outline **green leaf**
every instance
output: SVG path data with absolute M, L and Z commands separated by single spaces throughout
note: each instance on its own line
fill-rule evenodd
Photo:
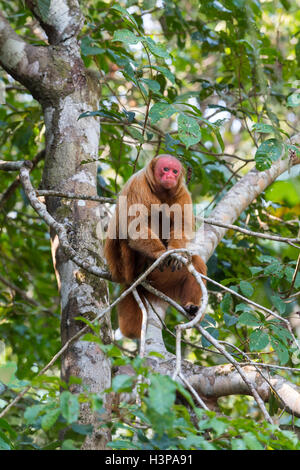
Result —
M 164 102 L 158 102 L 153 105 L 151 109 L 150 108 L 149 117 L 151 118 L 152 124 L 154 124 L 163 118 L 168 118 L 172 116 L 177 111 L 173 106 L 168 103 Z
M 41 423 L 42 429 L 45 431 L 47 431 L 52 428 L 53 424 L 54 425 L 58 418 L 60 414 L 60 410 L 59 408 L 57 409 L 51 410 L 46 413 L 42 418 Z
M 91 434 L 93 431 L 93 426 L 90 424 L 83 424 L 73 423 L 71 426 L 72 430 L 77 433 L 83 435 Z
M 61 393 L 60 398 L 60 410 L 63 416 L 66 420 L 68 424 L 70 424 L 78 420 L 79 413 L 80 407 L 77 395 L 73 394 L 69 391 L 65 391 Z
M 122 42 L 126 44 L 138 44 L 141 40 L 141 38 L 137 37 L 134 33 L 127 29 L 122 29 L 120 30 L 116 30 L 114 33 L 113 39 L 112 40 L 113 42 L 117 41 Z
M 252 309 L 248 304 L 244 303 L 239 303 L 235 308 L 235 312 L 237 313 L 241 311 L 242 312 L 248 312 L 252 313 Z
M 17 366 L 15 362 L 9 361 L 10 362 L 6 362 L 6 364 L 0 366 L 0 381 L 6 385 L 12 387 L 19 385 L 20 382 L 15 375 L 15 374 L 17 370 Z
M 206 329 L 206 330 L 213 338 L 218 339 L 219 337 L 219 331 L 217 328 L 209 327 L 204 329 Z M 206 339 L 206 338 L 202 336 L 201 341 L 203 347 L 209 347 L 213 345 Z
M 67 439 L 63 441 L 61 448 L 63 450 L 78 450 L 78 449 L 75 445 L 75 444 L 74 440 L 70 439 Z
M 151 384 L 149 388 L 149 401 L 152 407 L 157 413 L 162 414 L 168 413 L 175 401 L 176 391 L 176 385 L 170 377 L 166 376 L 156 375 L 151 375 Z
M 259 133 L 270 133 L 275 131 L 276 129 L 271 125 L 263 123 L 257 123 L 253 125 L 252 130 L 253 132 L 253 130 Z
M 151 65 L 151 68 L 160 72 L 164 77 L 168 79 L 174 84 L 175 84 L 175 76 L 168 68 L 161 66 Z M 150 68 L 150 65 L 147 65 L 142 68 Z
M 285 313 L 287 305 L 279 296 L 280 295 L 273 295 L 272 297 L 271 295 L 271 300 L 276 309 L 279 313 L 281 315 Z
M 226 293 L 222 300 L 220 304 L 220 307 L 223 313 L 230 314 L 230 310 L 232 306 L 232 298 L 230 294 L 228 293 Z
M 138 28 L 138 25 L 136 21 L 132 15 L 124 8 L 118 4 L 115 4 L 110 8 L 117 11 L 123 15 L 129 18 L 134 25 Z
M 294 276 L 294 270 L 291 266 L 287 266 L 285 269 L 285 275 L 286 279 L 291 283 Z M 296 289 L 300 287 L 300 273 L 298 272 L 296 276 L 295 282 L 294 286 Z
M 269 338 L 267 334 L 261 330 L 257 329 L 258 330 L 253 331 L 250 336 L 250 351 L 259 351 L 263 349 L 267 346 L 269 342 Z
M 133 138 L 137 140 L 141 143 L 145 142 L 144 141 L 144 138 L 142 134 L 139 130 L 134 127 L 128 127 L 127 131 Z
M 276 261 L 270 264 L 264 270 L 264 274 L 267 275 L 272 275 L 281 278 L 284 276 L 284 268 L 282 264 L 277 260 Z
M 271 324 L 271 329 L 275 336 L 276 335 L 282 342 L 282 343 L 286 345 L 287 346 L 289 345 L 288 340 L 293 340 L 291 333 L 285 328 L 279 325 L 280 324 L 273 325 L 275 324 Z
M 289 352 L 287 348 L 283 343 L 272 336 L 271 336 L 270 340 L 271 344 L 277 355 L 281 365 L 285 365 L 288 362 L 289 358 Z
M 244 324 L 250 326 L 257 326 L 261 325 L 261 323 L 254 314 L 253 314 L 249 312 L 245 312 L 241 314 L 238 320 L 238 324 Z
M 81 45 L 81 51 L 84 56 L 95 55 L 103 54 L 105 51 L 105 49 L 99 47 L 98 45 L 94 45 L 95 43 L 95 41 L 91 38 L 87 36 L 82 39 L 81 42 L 80 47 Z
M 11 450 L 11 446 L 5 441 L 0 436 L 0 450 Z
M 220 419 L 216 417 L 209 420 L 209 427 L 211 427 L 216 433 L 217 437 L 224 433 L 224 432 L 228 426 L 228 423 L 224 422 Z
M 148 37 L 143 40 L 143 41 L 148 47 L 151 53 L 156 56 L 159 57 L 166 59 L 170 59 L 171 57 L 170 55 L 162 44 L 158 43 L 156 43 L 150 38 Z
M 243 440 L 235 438 L 231 440 L 231 446 L 232 450 L 246 450 L 246 446 Z
M 131 442 L 124 440 L 114 440 L 114 441 L 107 444 L 107 447 L 111 447 L 112 448 L 115 450 L 128 450 L 126 449 L 131 450 L 133 449 L 138 450 L 136 449 L 140 450 L 140 447 Z
M 292 107 L 296 107 L 300 105 L 300 93 L 293 93 L 288 97 L 287 102 L 288 106 Z
M 225 145 L 220 132 L 219 130 L 215 129 L 214 132 L 215 134 L 222 151 L 223 153 L 225 149 Z
M 0 419 L 0 428 L 3 429 L 8 432 L 11 437 L 11 438 L 16 439 L 18 436 L 17 432 L 13 429 L 5 419 L 1 418 Z
M 199 126 L 196 120 L 184 114 L 179 114 L 178 119 L 178 135 L 180 140 L 185 144 L 187 148 L 199 142 L 201 138 L 201 131 Z
M 252 276 L 254 276 L 259 273 L 263 271 L 263 268 L 261 267 L 251 267 L 247 268 L 251 271 Z
M 131 376 L 124 374 L 119 374 L 114 377 L 112 381 L 112 390 L 118 393 L 123 392 L 128 392 L 132 390 L 133 386 L 133 382 L 134 378 Z
M 274 161 L 278 160 L 281 156 L 283 151 L 284 145 L 278 140 L 274 138 L 265 141 L 259 146 L 257 150 L 255 155 L 256 167 L 259 171 L 263 171 L 269 169 Z
M 157 81 L 144 78 L 146 79 L 142 79 L 142 80 L 148 87 L 151 91 L 156 92 L 160 92 L 160 85 Z
M 237 323 L 238 322 L 238 318 L 235 317 L 235 316 L 224 313 L 223 318 L 226 326 L 229 327 Z
M 248 432 L 243 435 L 243 439 L 248 449 L 253 450 L 262 450 L 264 449 L 262 445 L 258 440 L 253 433 L 249 432 Z
M 254 292 L 254 288 L 253 287 L 249 282 L 245 281 L 241 281 L 239 286 L 241 291 L 243 295 L 247 297 L 251 297 L 252 296 Z
M 45 408 L 45 405 L 41 405 L 37 404 L 26 408 L 26 409 L 24 413 L 24 417 L 26 424 L 34 424 L 41 411 Z

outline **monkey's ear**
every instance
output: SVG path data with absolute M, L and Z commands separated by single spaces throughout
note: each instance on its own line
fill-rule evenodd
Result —
M 154 168 L 157 162 L 159 157 L 155 157 L 150 161 L 149 165 L 152 171 L 154 171 Z

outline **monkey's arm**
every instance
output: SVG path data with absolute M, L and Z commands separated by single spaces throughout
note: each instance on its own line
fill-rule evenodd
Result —
M 174 222 L 172 225 L 170 232 L 170 236 L 168 242 L 168 250 L 186 247 L 187 243 L 194 238 L 194 219 L 192 201 L 189 193 L 185 189 L 181 194 L 176 203 L 179 213 L 177 217 L 177 220 L 181 219 L 181 223 L 176 222 L 176 215 L 174 215 Z
M 166 248 L 159 238 L 153 239 L 149 238 L 151 239 L 143 240 L 129 240 L 129 247 L 143 254 L 148 258 L 150 258 L 154 260 L 158 259 L 165 251 L 166 253 Z M 151 238 L 151 231 L 149 231 L 149 234 Z
M 128 243 L 130 248 L 139 252 L 145 256 L 154 260 L 158 258 L 166 251 L 166 247 L 160 239 L 159 237 L 159 233 L 151 223 L 152 206 L 160 204 L 160 200 L 152 193 L 143 174 L 137 176 L 132 182 L 127 192 L 127 198 L 128 210 L 127 214 L 128 228 Z

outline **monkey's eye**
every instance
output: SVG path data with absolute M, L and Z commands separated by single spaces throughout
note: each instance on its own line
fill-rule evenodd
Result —
M 165 171 L 169 171 L 169 168 L 168 167 L 164 167 L 163 171 L 164 170 Z
M 173 173 L 176 174 L 178 173 L 178 170 L 173 170 Z

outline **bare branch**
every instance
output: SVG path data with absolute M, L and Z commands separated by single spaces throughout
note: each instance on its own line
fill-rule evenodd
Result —
M 18 187 L 20 185 L 20 181 L 19 174 L 15 179 L 0 197 L 0 210 L 3 208 L 6 202 L 11 196 Z M 42 151 L 38 152 L 36 156 L 31 160 L 32 164 L 32 169 L 36 167 L 36 166 L 45 156 L 45 150 L 40 150 Z M 1 168 L 1 162 L 0 164 L 0 169 L 4 169 L 5 168 Z M 3 162 L 6 163 L 12 163 L 10 162 Z
M 31 183 L 29 173 L 29 169 L 32 163 L 27 161 L 22 166 L 20 172 L 20 177 L 22 185 L 26 195 L 28 198 L 31 205 L 40 216 L 57 234 L 63 249 L 67 256 L 75 263 L 79 266 L 92 274 L 93 274 L 104 279 L 111 279 L 110 273 L 105 270 L 101 269 L 87 261 L 82 259 L 78 254 L 71 246 L 68 241 L 67 234 L 65 227 L 54 219 L 47 210 L 45 205 L 40 202 L 36 196 L 36 192 Z
M 113 204 L 117 202 L 115 198 L 108 198 L 100 196 L 92 196 L 80 195 L 71 193 L 52 190 L 36 190 L 36 195 L 38 196 L 55 197 L 60 197 L 68 199 L 73 199 L 88 200 L 95 201 L 101 203 L 109 203 Z M 1 165 L 0 168 L 1 170 Z
M 23 165 L 24 163 L 24 161 L 8 161 L 0 160 L 0 170 L 7 171 L 19 171 Z
M 228 224 L 220 222 L 214 219 L 208 218 L 204 218 L 197 216 L 198 219 L 201 220 L 206 224 L 234 230 L 247 235 L 249 236 L 253 236 L 258 238 L 267 239 L 280 242 L 289 243 L 291 242 L 296 243 L 300 243 L 300 238 L 291 238 L 274 235 L 251 231 L 240 227 L 236 225 Z

